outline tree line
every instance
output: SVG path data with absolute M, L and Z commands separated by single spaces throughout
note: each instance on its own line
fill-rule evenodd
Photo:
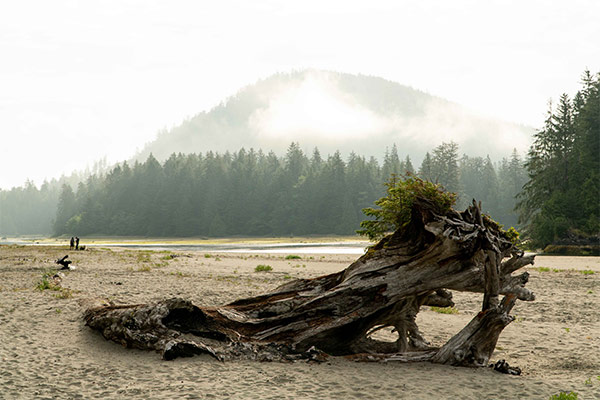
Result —
M 27 180 L 24 185 L 7 190 L 0 189 L 0 235 L 4 237 L 10 235 L 16 236 L 25 235 L 53 235 L 53 222 L 56 216 L 58 202 L 62 187 L 66 184 L 75 188 L 79 183 L 92 175 L 102 175 L 108 168 L 107 162 L 105 158 L 94 163 L 92 167 L 81 171 L 73 171 L 69 176 L 63 176 L 58 179 L 47 180 L 38 188 L 31 180 Z
M 47 235 L 52 233 L 52 229 L 51 222 L 56 213 L 56 209 L 61 186 L 54 182 L 45 182 L 38 188 L 32 181 L 28 180 L 22 187 L 16 187 L 10 190 L 0 190 L 0 235 Z
M 63 185 L 58 202 L 54 231 L 55 235 L 68 234 L 88 235 L 93 234 L 157 236 L 267 236 L 353 234 L 364 218 L 362 209 L 368 207 L 385 192 L 384 182 L 392 175 L 416 174 L 426 179 L 441 183 L 449 190 L 459 192 L 460 206 L 465 205 L 474 197 L 483 201 L 484 209 L 502 223 L 513 226 L 518 221 L 514 210 L 514 198 L 525 181 L 523 163 L 516 151 L 507 159 L 495 166 L 489 158 L 459 156 L 458 146 L 452 142 L 442 144 L 427 154 L 420 168 L 416 171 L 409 156 L 400 159 L 396 145 L 387 151 L 381 164 L 373 157 L 368 158 L 352 153 L 344 160 L 338 151 L 324 159 L 317 148 L 309 157 L 302 151 L 298 143 L 292 143 L 283 158 L 269 152 L 242 149 L 234 153 L 174 154 L 161 165 L 151 154 L 144 163 L 137 162 L 131 166 L 126 162 L 118 165 L 105 175 L 92 175 L 74 190 L 70 185 Z

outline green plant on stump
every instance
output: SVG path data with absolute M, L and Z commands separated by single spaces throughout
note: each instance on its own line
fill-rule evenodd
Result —
M 515 245 L 519 245 L 520 243 L 519 237 L 520 235 L 518 231 L 513 227 L 512 226 L 506 231 L 504 231 L 506 237 Z
M 430 182 L 409 174 L 407 178 L 403 180 L 393 173 L 386 185 L 387 189 L 387 195 L 374 202 L 380 209 L 366 208 L 362 210 L 365 215 L 374 219 L 364 221 L 359 225 L 364 229 L 356 230 L 358 234 L 366 236 L 372 241 L 380 240 L 388 234 L 395 231 L 406 227 L 410 222 L 414 203 L 417 198 L 427 200 L 432 206 L 434 212 L 440 215 L 445 215 L 451 210 L 457 199 L 457 194 L 445 190 L 442 185 Z M 508 240 L 516 245 L 520 244 L 519 232 L 512 226 L 507 230 L 503 230 L 501 225 L 495 221 L 488 215 L 483 214 L 483 218 L 488 226 L 496 227 L 504 236 Z
M 367 236 L 370 240 L 375 241 L 400 228 L 406 227 L 410 223 L 413 204 L 418 197 L 428 200 L 432 203 L 436 212 L 443 215 L 449 212 L 456 201 L 456 194 L 444 190 L 442 186 L 410 175 L 404 180 L 400 179 L 394 173 L 386 184 L 387 190 L 387 195 L 374 202 L 380 209 L 366 208 L 362 210 L 365 215 L 374 219 L 361 222 L 361 229 L 356 231 L 360 235 Z

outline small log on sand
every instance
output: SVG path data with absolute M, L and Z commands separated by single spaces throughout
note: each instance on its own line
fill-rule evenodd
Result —
M 67 258 L 70 256 L 66 255 L 64 257 L 55 261 L 56 264 L 62 265 L 61 271 L 62 270 L 66 270 L 70 269 L 69 264 L 73 263 L 72 262 L 71 260 L 67 260 Z

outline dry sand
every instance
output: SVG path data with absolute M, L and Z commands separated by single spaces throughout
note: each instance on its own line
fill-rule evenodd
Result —
M 537 295 L 536 302 L 518 302 L 512 313 L 517 318 L 501 335 L 492 361 L 503 359 L 523 369 L 523 376 L 509 376 L 486 369 L 457 368 L 426 363 L 358 363 L 335 357 L 323 364 L 236 361 L 221 363 L 206 356 L 164 362 L 157 353 L 127 349 L 106 340 L 84 325 L 81 317 L 84 308 L 98 299 L 109 299 L 116 303 L 142 303 L 174 296 L 186 297 L 199 305 L 218 305 L 243 297 L 264 293 L 293 278 L 317 276 L 337 271 L 349 265 L 357 257 L 344 255 L 303 255 L 301 260 L 285 260 L 282 255 L 206 254 L 202 252 L 158 252 L 102 248 L 76 252 L 60 247 L 0 246 L 0 398 L 51 399 L 85 398 L 194 399 L 216 398 L 249 399 L 379 399 L 383 398 L 438 399 L 544 399 L 561 391 L 579 392 L 579 399 L 600 399 L 600 257 L 538 257 L 528 285 Z M 435 344 L 442 344 L 469 321 L 480 308 L 481 295 L 454 293 L 459 315 L 438 314 L 426 308 L 419 313 L 418 322 L 426 337 Z M 44 271 L 55 267 L 54 260 L 68 253 L 77 269 L 66 274 L 60 291 L 35 289 Z M 273 272 L 253 272 L 258 263 L 273 266 Z

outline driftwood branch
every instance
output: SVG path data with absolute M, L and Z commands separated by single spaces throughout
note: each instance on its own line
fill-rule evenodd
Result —
M 509 314 L 517 299 L 531 301 L 536 297 L 524 287 L 528 279 L 528 273 L 513 276 L 512 272 L 533 262 L 533 256 L 526 256 L 512 244 L 496 224 L 481 214 L 480 204 L 474 203 L 462 213 L 452 211 L 445 215 L 438 215 L 427 200 L 418 198 L 413 207 L 410 225 L 384 238 L 343 271 L 312 279 L 299 279 L 280 286 L 271 293 L 240 300 L 219 307 L 198 307 L 183 299 L 169 299 L 153 304 L 99 307 L 88 310 L 85 315 L 86 324 L 102 333 L 104 337 L 129 347 L 160 351 L 165 359 L 204 353 L 221 360 L 240 358 L 263 360 L 321 359 L 327 355 L 341 355 L 363 360 L 422 361 L 465 366 L 481 366 L 487 364 L 501 332 L 513 319 Z M 483 293 L 482 310 L 470 323 L 440 348 L 431 347 L 416 324 L 416 316 L 423 305 L 453 306 L 451 290 Z M 394 343 L 378 341 L 370 336 L 383 327 L 392 327 L 399 337 Z
M 69 265 L 73 262 L 71 260 L 67 260 L 67 258 L 70 256 L 66 255 L 65 256 L 61 258 L 56 260 L 55 263 L 62 266 L 61 270 L 71 269 Z

